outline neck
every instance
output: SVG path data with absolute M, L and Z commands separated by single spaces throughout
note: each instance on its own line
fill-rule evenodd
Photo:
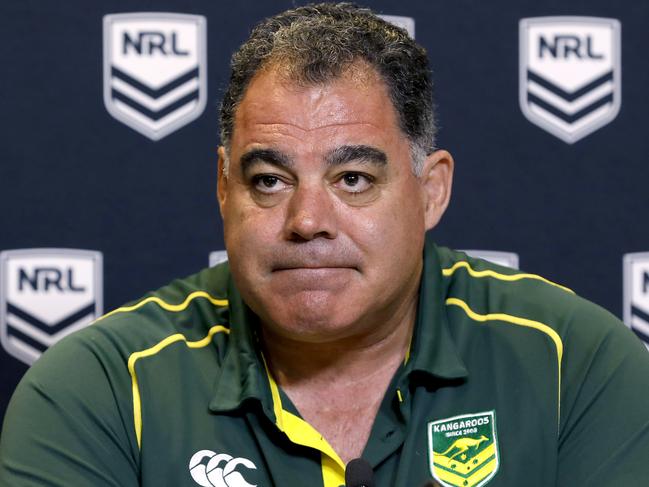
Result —
M 366 381 L 375 375 L 384 375 L 390 370 L 390 378 L 403 360 L 410 344 L 416 314 L 417 298 L 416 294 L 393 319 L 387 319 L 370 330 L 331 341 L 303 341 L 298 337 L 290 337 L 274 333 L 270 327 L 262 326 L 262 338 L 266 357 L 270 370 L 278 384 L 288 391 L 293 388 L 309 385 L 313 387 L 346 388 L 362 381 Z
M 365 333 L 359 333 L 331 341 L 311 341 L 274 334 L 269 327 L 262 326 L 262 335 L 267 363 L 275 379 L 289 397 L 304 419 L 316 429 L 329 443 L 345 463 L 361 455 L 369 438 L 376 415 L 389 384 L 396 371 L 403 361 L 410 343 L 415 321 L 417 294 L 404 303 L 403 313 L 394 314 L 400 319 L 385 319 Z

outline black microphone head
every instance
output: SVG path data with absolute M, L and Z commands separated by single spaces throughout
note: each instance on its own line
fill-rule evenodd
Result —
M 375 487 L 373 471 L 369 463 L 365 460 L 361 458 L 357 458 L 350 461 L 347 465 L 345 471 L 345 479 L 346 487 Z

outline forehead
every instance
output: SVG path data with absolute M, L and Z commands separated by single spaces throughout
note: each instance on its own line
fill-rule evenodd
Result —
M 282 135 L 299 138 L 320 137 L 364 135 L 392 143 L 397 139 L 406 139 L 399 126 L 396 113 L 388 93 L 387 86 L 378 73 L 369 67 L 355 66 L 354 70 L 349 68 L 339 77 L 321 84 L 307 84 L 293 81 L 279 69 L 266 69 L 257 74 L 251 82 L 235 114 L 232 146 L 257 142 L 256 138 Z

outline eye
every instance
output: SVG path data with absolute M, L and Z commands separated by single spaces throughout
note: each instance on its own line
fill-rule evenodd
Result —
M 347 172 L 342 175 L 338 181 L 333 185 L 339 188 L 350 193 L 361 193 L 371 188 L 374 179 L 370 176 L 362 173 L 354 172 Z
M 280 178 L 277 176 L 269 174 L 261 174 L 253 177 L 252 182 L 254 189 L 262 193 L 269 194 L 273 194 L 286 189 L 288 185 Z

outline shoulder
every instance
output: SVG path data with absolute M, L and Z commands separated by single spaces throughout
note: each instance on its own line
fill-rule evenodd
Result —
M 635 370 L 649 373 L 649 355 L 640 341 L 619 319 L 603 308 L 579 296 L 569 288 L 541 276 L 501 266 L 439 246 L 438 251 L 448 317 L 463 335 L 484 338 L 482 334 L 478 334 L 476 325 L 482 325 L 495 340 L 508 343 L 515 348 L 529 350 L 528 345 L 532 334 L 543 338 L 555 352 L 566 379 L 573 377 L 573 384 L 583 380 L 583 374 L 597 371 L 600 377 L 605 376 L 607 371 L 623 362 L 634 363 Z
M 169 345 L 178 342 L 185 342 L 186 347 L 176 347 L 180 353 L 213 344 L 209 352 L 208 362 L 216 367 L 225 353 L 229 328 L 227 289 L 229 284 L 229 272 L 226 264 L 171 283 L 105 315 L 89 326 L 63 339 L 47 351 L 27 372 L 13 395 L 6 417 L 3 437 L 13 437 L 11 445 L 21 445 L 32 437 L 31 445 L 35 445 L 40 434 L 64 423 L 72 425 L 56 433 L 64 444 L 77 446 L 85 443 L 80 439 L 90 431 L 94 436 L 108 435 L 107 442 L 117 441 L 125 452 L 124 445 L 130 445 L 129 464 L 136 464 L 138 447 L 133 431 L 128 425 L 134 424 L 134 388 L 137 383 L 135 364 L 139 358 L 153 356 Z M 185 357 L 163 355 L 163 362 L 172 368 Z
M 185 278 L 175 280 L 163 287 L 112 311 L 101 317 L 94 323 L 77 335 L 77 339 L 83 341 L 94 340 L 104 337 L 109 340 L 124 353 L 128 354 L 153 346 L 174 335 L 180 335 L 184 340 L 193 341 L 205 338 L 213 326 L 221 326 L 225 328 L 229 327 L 229 302 L 228 297 L 229 269 L 227 263 L 213 268 L 207 268 L 198 273 Z
M 442 277 L 446 291 L 446 304 L 470 310 L 476 315 L 514 319 L 519 321 L 526 320 L 531 324 L 535 322 L 543 325 L 563 337 L 588 329 L 589 335 L 605 333 L 625 327 L 611 314 L 599 306 L 579 296 L 570 288 L 543 276 L 498 265 L 485 260 L 471 257 L 464 253 L 441 247 L 437 247 Z
M 229 312 L 227 291 L 229 278 L 229 267 L 225 264 L 214 268 L 207 269 L 186 278 L 178 279 L 163 287 L 106 314 L 87 327 L 63 339 L 48 350 L 28 371 L 23 382 L 51 386 L 61 385 L 61 377 L 68 377 L 66 389 L 77 387 L 74 383 L 77 379 L 89 381 L 86 385 L 104 383 L 106 379 L 114 385 L 120 384 L 128 389 L 130 385 L 128 363 L 142 354 L 151 354 L 170 343 L 177 341 L 191 343 L 209 340 L 218 332 L 229 331 Z M 223 348 L 226 342 L 222 339 L 214 342 Z M 101 375 L 106 377 L 100 380 L 92 376 Z

